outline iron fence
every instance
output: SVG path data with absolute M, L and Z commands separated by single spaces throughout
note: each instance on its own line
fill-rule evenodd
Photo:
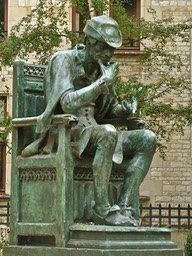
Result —
M 187 206 L 181 206 L 180 204 L 177 206 L 173 206 L 170 204 L 167 206 L 163 206 L 160 204 L 156 206 L 152 206 L 151 203 L 149 206 L 145 206 L 141 205 L 140 207 L 141 215 L 141 225 L 143 226 L 147 226 L 154 227 L 152 226 L 163 227 L 167 227 L 179 229 L 191 229 L 192 227 L 192 208 L 189 203 Z M 0 205 L 0 225 L 4 225 L 9 227 L 10 223 L 10 203 L 9 201 L 7 202 L 1 202 Z
M 4 225 L 9 227 L 10 223 L 10 203 L 9 201 L 7 202 L 1 202 L 0 205 L 0 225 Z
M 140 208 L 141 212 L 141 224 L 145 226 L 150 226 L 167 227 L 181 229 L 191 229 L 192 227 L 192 208 L 189 204 L 185 207 L 178 204 L 178 206 L 171 206 L 171 203 L 167 206 L 163 206 L 160 204 L 156 206 L 152 206 L 151 204 L 148 206 L 142 206 L 142 204 Z

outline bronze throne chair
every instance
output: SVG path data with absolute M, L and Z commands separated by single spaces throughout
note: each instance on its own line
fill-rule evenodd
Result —
M 93 177 L 91 169 L 92 158 L 84 156 L 81 160 L 76 161 L 72 154 L 70 142 L 70 128 L 78 122 L 74 116 L 61 114 L 53 116 L 52 123 L 58 127 L 58 146 L 55 153 L 47 154 L 38 154 L 25 158 L 21 156 L 21 152 L 25 147 L 36 139 L 35 127 L 37 122 L 37 117 L 44 111 L 45 103 L 43 88 L 43 79 L 46 66 L 40 65 L 28 64 L 21 60 L 17 60 L 14 64 L 13 97 L 13 136 L 12 165 L 11 212 L 11 230 L 10 241 L 11 245 L 48 245 L 62 247 L 66 247 L 69 236 L 69 229 L 72 224 L 76 222 L 91 222 L 93 217 L 90 209 L 93 198 Z M 120 193 L 124 178 L 124 170 L 128 160 L 119 165 L 113 165 L 109 187 L 109 194 L 112 205 L 116 201 Z M 115 123 L 110 120 L 106 121 L 115 125 L 119 125 L 119 119 Z M 121 127 L 127 127 L 127 122 L 121 122 Z

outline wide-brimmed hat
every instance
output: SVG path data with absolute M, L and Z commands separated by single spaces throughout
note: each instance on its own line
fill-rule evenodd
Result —
M 87 21 L 86 25 L 83 31 L 84 31 L 85 35 L 89 37 L 93 38 L 99 41 L 104 42 L 111 46 L 111 47 L 118 48 L 122 45 L 122 35 L 120 29 L 119 31 L 119 26 L 117 22 L 115 20 L 108 16 L 104 15 L 100 16 L 96 16 Z

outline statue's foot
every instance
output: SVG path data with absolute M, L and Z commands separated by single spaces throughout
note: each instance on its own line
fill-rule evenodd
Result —
M 120 209 L 116 210 L 115 211 L 113 207 L 108 211 L 108 214 L 104 217 L 100 215 L 93 209 L 94 221 L 95 224 L 99 225 L 122 226 L 138 226 L 138 224 L 133 217 L 123 215 L 120 213 Z
M 105 224 L 108 225 L 125 226 L 138 226 L 138 224 L 135 219 L 131 216 L 127 216 L 123 215 L 119 212 L 115 212 L 117 213 L 112 213 L 107 215 L 105 218 Z
M 45 137 L 46 133 L 43 134 L 37 139 L 30 144 L 26 147 L 25 148 L 21 153 L 21 156 L 24 157 L 28 157 L 39 153 L 39 150 L 40 146 L 43 141 Z
M 121 209 L 120 212 L 123 216 L 126 216 L 130 218 L 130 220 L 133 224 L 133 226 L 137 226 L 139 225 L 139 221 L 134 218 L 133 215 L 135 213 L 135 209 L 133 207 L 129 206 L 130 207 L 124 206 L 119 208 Z
M 39 146 L 40 145 L 36 144 L 36 140 L 34 144 L 34 142 L 26 147 L 21 153 L 21 156 L 24 157 L 28 157 L 39 153 Z
M 120 207 L 120 211 L 122 215 L 129 216 L 133 216 L 135 214 L 135 210 L 132 206 L 128 206 L 124 205 L 126 206 L 122 205 L 124 206 L 118 206 Z

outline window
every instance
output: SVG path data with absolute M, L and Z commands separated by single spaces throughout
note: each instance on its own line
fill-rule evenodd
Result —
M 0 192 L 4 192 L 5 190 L 6 166 L 6 146 L 4 142 L 2 140 L 0 136 Z M 7 97 L 5 96 L 0 96 L 0 120 L 3 120 L 6 116 L 7 111 L 6 107 L 7 103 Z M 1 134 L 1 128 L 2 130 L 3 126 L 1 123 L 0 132 Z
M 131 19 L 135 21 L 139 22 L 140 18 L 140 0 L 126 0 L 121 2 L 121 7 L 123 7 L 124 8 L 120 11 L 117 5 L 116 2 L 111 0 L 110 15 L 116 19 L 121 27 L 122 27 L 125 32 L 123 35 L 123 42 L 120 51 L 131 50 L 139 50 L 140 46 L 139 41 L 139 36 L 138 38 L 134 38 L 133 33 L 131 30 L 132 25 L 129 25 L 129 22 L 127 18 L 127 23 L 122 23 L 123 19 L 122 18 L 123 15 L 126 15 Z M 115 10 L 117 13 L 117 8 L 118 8 L 119 16 L 118 18 L 118 14 L 116 18 L 115 14 Z
M 123 12 L 129 16 L 131 18 L 137 21 L 139 21 L 140 17 L 140 0 L 126 0 L 121 2 L 121 7 L 123 7 Z M 133 33 L 131 33 L 129 26 L 126 24 L 122 24 L 118 21 L 121 27 L 121 24 L 125 29 L 126 31 L 128 27 L 128 31 L 123 36 L 123 44 L 121 48 L 119 49 L 120 51 L 135 50 L 139 50 L 139 39 L 133 37 Z M 84 17 L 78 13 L 75 7 L 73 7 L 72 12 L 72 30 L 77 33 L 75 34 L 78 36 L 83 35 L 83 29 L 85 25 L 84 21 Z M 109 15 L 113 17 L 114 17 L 114 19 L 118 20 L 118 17 L 115 17 L 115 8 L 118 7 L 117 1 L 110 0 L 110 4 Z M 89 12 L 88 4 L 86 4 L 87 11 L 86 14 L 90 13 Z M 121 20 L 121 16 L 120 14 L 120 18 Z
M 5 190 L 5 182 L 6 166 L 6 147 L 4 143 L 0 141 L 0 192 L 4 192 Z
M 74 6 L 72 9 L 72 31 L 75 32 L 76 32 L 76 36 L 78 37 L 84 35 L 83 33 L 83 29 L 85 25 L 85 18 L 88 19 L 90 18 L 89 13 L 89 8 L 88 3 L 87 1 L 83 1 L 84 5 L 85 13 L 83 15 L 78 12 L 76 7 Z
M 7 34 L 7 30 L 8 28 L 7 24 L 8 16 L 8 0 L 0 0 L 0 34 L 1 38 L 2 36 Z
M 0 120 L 2 120 L 6 117 L 7 113 L 6 111 L 7 107 L 6 108 L 7 102 L 7 97 L 5 96 L 1 96 L 0 94 Z

